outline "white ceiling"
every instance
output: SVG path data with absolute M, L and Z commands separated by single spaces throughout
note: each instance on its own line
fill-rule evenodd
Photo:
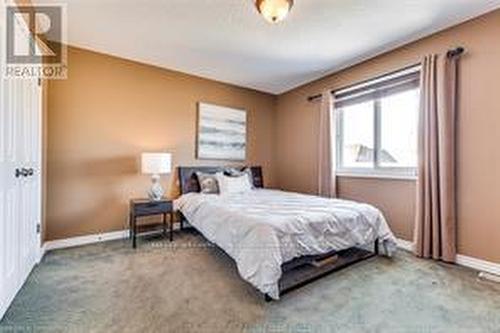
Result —
M 270 25 L 257 13 L 251 0 L 67 0 L 68 7 L 69 44 L 141 62 L 276 94 L 281 93 L 320 77 L 434 32 L 500 7 L 500 0 L 295 0 L 294 8 L 286 20 L 276 25 Z M 37 0 L 41 3 L 61 3 L 61 0 Z

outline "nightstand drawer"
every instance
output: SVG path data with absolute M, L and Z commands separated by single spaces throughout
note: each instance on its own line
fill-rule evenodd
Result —
M 135 216 L 145 216 L 150 215 L 167 213 L 172 212 L 172 203 L 170 202 L 146 202 L 144 203 L 136 204 L 134 208 L 134 212 Z

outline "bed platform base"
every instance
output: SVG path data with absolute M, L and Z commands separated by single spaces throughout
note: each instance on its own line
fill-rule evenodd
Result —
M 286 263 L 282 266 L 283 274 L 279 282 L 280 296 L 284 295 L 324 277 L 338 271 L 365 260 L 375 257 L 379 254 L 379 242 L 378 239 L 374 242 L 374 250 L 371 251 L 359 248 L 352 248 L 337 252 L 332 252 L 327 254 L 316 256 L 307 256 L 295 259 L 288 263 Z M 264 294 L 265 301 L 270 303 L 273 299 L 269 295 Z M 319 262 L 323 262 L 325 264 L 315 265 Z M 332 261 L 327 259 L 332 257 Z
M 282 265 L 283 274 L 279 282 L 280 297 L 306 285 L 314 282 L 326 276 L 365 260 L 375 257 L 379 255 L 379 241 L 377 238 L 374 243 L 373 251 L 355 247 L 340 251 L 333 251 L 329 253 L 321 255 L 300 257 Z M 268 295 L 264 293 L 264 298 L 266 302 L 270 302 L 274 300 Z M 185 223 L 190 222 L 180 213 L 181 220 Z M 316 265 L 319 262 L 324 262 L 325 264 Z M 200 233 L 194 228 L 192 229 L 197 233 Z M 329 262 L 328 258 L 335 258 Z
M 283 275 L 279 282 L 280 296 L 281 296 L 332 273 L 373 257 L 379 255 L 379 240 L 377 239 L 374 245 L 374 250 L 370 251 L 358 248 L 352 248 L 345 250 L 317 256 L 307 256 L 296 259 L 282 265 Z M 220 172 L 224 172 L 225 167 L 204 166 L 204 167 L 197 166 L 195 167 L 178 167 L 178 173 L 180 189 L 181 194 L 200 191 L 196 173 L 198 171 L 211 173 Z M 260 166 L 250 167 L 253 183 L 256 188 L 264 188 L 263 174 Z M 270 301 L 273 299 L 268 294 L 264 295 L 266 301 Z M 181 214 L 181 221 L 189 222 L 185 217 Z

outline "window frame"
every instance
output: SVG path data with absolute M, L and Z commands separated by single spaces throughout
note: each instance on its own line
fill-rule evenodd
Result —
M 337 112 L 335 119 L 336 133 L 335 143 L 336 153 L 336 175 L 342 177 L 365 178 L 407 179 L 412 180 L 417 179 L 417 166 L 413 167 L 386 167 L 380 165 L 379 156 L 381 149 L 381 132 L 382 134 L 381 124 L 382 114 L 381 99 L 385 96 L 376 94 L 373 100 L 373 112 L 374 140 L 373 145 L 374 153 L 373 167 L 367 168 L 343 167 L 343 139 L 344 125 L 342 107 L 339 109 L 334 108 L 334 112 Z M 410 69 L 419 75 L 421 69 L 420 66 Z M 364 83 L 356 86 L 366 85 L 369 90 L 369 83 Z M 379 77 L 373 81 L 384 82 Z M 392 78 L 400 73 L 391 74 Z

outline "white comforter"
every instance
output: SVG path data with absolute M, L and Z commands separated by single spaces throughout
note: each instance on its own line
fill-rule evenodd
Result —
M 395 239 L 380 211 L 371 205 L 336 199 L 329 199 L 313 196 L 274 190 L 257 189 L 246 193 L 225 195 L 191 193 L 183 195 L 174 202 L 175 207 L 182 212 L 189 222 L 211 242 L 215 243 L 235 260 L 241 277 L 276 300 L 279 296 L 278 282 L 282 274 L 281 265 L 299 256 L 320 254 L 352 247 L 365 245 L 379 239 L 382 253 L 390 256 L 396 247 Z

